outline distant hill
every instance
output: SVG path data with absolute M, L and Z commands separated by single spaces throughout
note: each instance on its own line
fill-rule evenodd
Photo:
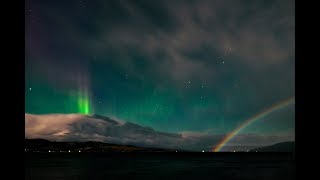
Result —
M 31 114 L 25 113 L 25 138 L 32 139 L 45 139 L 54 142 L 102 142 L 111 144 L 127 146 L 131 145 L 135 147 L 144 147 L 164 149 L 183 150 L 188 151 L 201 152 L 203 151 L 208 152 L 212 151 L 212 148 L 224 138 L 225 134 L 218 134 L 192 131 L 176 132 L 169 132 L 157 130 L 144 125 L 122 120 L 114 117 L 107 117 L 95 114 L 90 115 L 78 114 Z M 259 147 L 260 146 L 252 146 L 252 144 L 270 144 L 273 142 L 284 142 L 293 140 L 291 136 L 273 135 L 269 137 L 257 134 L 239 134 L 234 138 L 234 142 L 241 145 L 227 145 L 224 147 L 224 151 L 247 151 L 251 149 Z
M 105 152 L 173 152 L 174 150 L 167 149 L 153 148 L 140 147 L 127 145 L 122 145 L 112 144 L 100 142 L 91 141 L 85 142 L 54 142 L 43 139 L 25 139 L 25 151 L 28 152 L 70 152 Z
M 131 145 L 139 147 L 164 148 L 165 149 L 186 149 L 181 142 L 188 142 L 178 133 L 171 133 L 158 131 L 151 128 L 143 126 L 130 122 L 110 118 L 95 114 L 91 115 L 73 114 L 43 114 L 41 115 L 25 114 L 25 138 L 32 139 L 44 139 L 52 141 L 65 142 L 78 142 L 95 141 L 121 145 Z
M 293 141 L 291 142 L 283 142 L 279 143 L 269 146 L 262 147 L 253 149 L 248 152 L 257 152 L 255 151 L 260 152 L 294 152 L 295 148 L 295 142 Z

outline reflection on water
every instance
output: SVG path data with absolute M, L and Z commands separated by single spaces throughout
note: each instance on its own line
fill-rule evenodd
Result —
M 51 180 L 64 179 L 68 180 L 101 179 L 118 179 L 122 178 L 135 179 L 200 179 L 220 179 L 241 180 L 239 179 L 258 180 L 295 179 L 295 163 L 290 154 L 262 154 L 258 153 L 249 155 L 238 154 L 226 155 L 220 155 L 209 153 L 205 154 L 189 153 L 191 154 L 157 153 L 149 153 L 145 154 L 139 153 L 92 154 L 46 153 L 26 153 L 25 170 L 25 174 L 26 180 Z

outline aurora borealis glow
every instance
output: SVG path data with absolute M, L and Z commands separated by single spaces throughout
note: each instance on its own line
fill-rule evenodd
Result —
M 90 109 L 91 111 L 90 104 L 90 99 L 89 86 L 87 81 L 84 81 L 88 78 L 83 78 L 82 79 L 80 75 L 78 79 L 78 87 L 79 87 L 77 96 L 78 112 L 82 114 L 90 114 Z
M 294 0 L 257 1 L 251 2 L 245 0 L 233 1 L 190 0 L 180 1 L 153 1 L 139 0 L 135 1 L 125 0 L 121 1 L 111 0 L 75 1 L 37 1 L 27 0 L 25 12 L 25 43 L 26 47 L 25 52 L 25 112 L 32 114 L 68 113 L 95 114 L 112 117 L 150 127 L 160 131 L 177 133 L 182 132 L 192 132 L 216 134 L 228 134 L 250 117 L 277 102 L 295 96 L 294 11 Z M 242 133 L 252 133 L 262 135 L 278 134 L 294 137 L 295 120 L 293 104 L 268 116 L 268 121 L 256 122 L 254 128 L 248 128 Z
M 89 97 L 85 95 L 79 95 L 78 100 L 78 109 L 79 111 L 77 112 L 84 114 L 89 114 L 90 112 L 90 110 L 89 105 L 90 105 L 89 101 Z

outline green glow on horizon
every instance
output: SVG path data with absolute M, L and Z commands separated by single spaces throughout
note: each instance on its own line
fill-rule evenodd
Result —
M 87 97 L 79 97 L 78 100 L 78 107 L 79 113 L 84 114 L 88 114 L 90 113 L 89 108 L 89 102 Z
M 84 114 L 89 114 L 90 112 L 90 105 L 89 96 L 86 90 L 82 91 L 80 91 L 77 98 L 78 110 L 79 113 Z

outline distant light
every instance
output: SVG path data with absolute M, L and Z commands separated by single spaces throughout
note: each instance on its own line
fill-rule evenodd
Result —
M 176 150 L 176 152 L 177 152 L 177 151 Z
M 204 150 L 201 151 L 204 152 Z
M 235 152 L 234 150 L 233 152 Z
M 70 150 L 67 152 L 72 152 Z
M 79 152 L 81 152 L 80 149 Z
M 256 152 L 258 152 L 257 150 Z
M 32 89 L 33 88 L 29 88 L 30 92 Z
M 49 152 L 51 152 L 50 149 Z

